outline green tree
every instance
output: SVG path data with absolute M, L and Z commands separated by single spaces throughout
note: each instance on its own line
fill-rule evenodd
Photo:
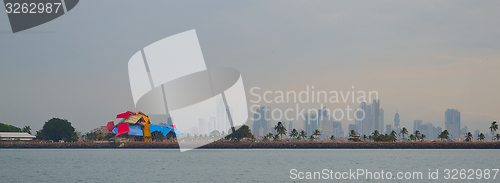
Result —
M 420 137 L 420 141 L 423 142 L 424 141 L 426 137 L 425 134 L 421 134 Z
M 403 138 L 403 142 L 405 138 L 404 139 L 405 135 L 408 135 L 408 129 L 407 131 L 406 127 L 404 127 L 400 130 L 400 134 L 401 134 Z
M 313 142 L 315 138 L 314 135 L 310 135 L 309 140 L 309 141 Z
M 217 138 L 218 140 L 220 136 L 221 135 L 219 131 L 217 130 L 213 130 L 209 135 L 210 138 L 213 139 L 214 142 Z
M 31 134 L 31 127 L 29 126 L 25 126 L 24 128 L 23 126 L 22 132 L 26 132 L 30 134 Z
M 163 132 L 159 131 L 155 131 L 151 133 L 151 139 L 154 141 L 163 141 L 165 138 L 165 134 L 164 136 Z
M 419 130 L 417 130 L 414 132 L 416 140 L 419 141 L 421 136 L 421 134 Z
M 349 138 L 348 140 L 357 142 L 358 140 L 359 142 L 359 137 L 356 131 L 355 130 L 351 130 L 349 134 Z
M 275 134 L 273 137 L 273 141 L 275 141 L 275 142 L 279 141 L 280 137 L 278 134 Z
M 313 132 L 312 136 L 313 134 L 317 139 L 317 137 L 321 136 L 321 131 L 317 129 Z
M 478 136 L 478 140 L 482 142 L 483 140 L 484 142 L 485 137 L 486 136 L 482 133 L 481 132 Z
M 291 136 L 289 137 L 295 138 L 299 136 L 299 133 L 298 132 L 295 128 L 293 129 L 292 130 L 289 135 Z
M 307 133 L 303 130 L 302 130 L 299 135 L 298 138 L 299 141 L 301 137 L 302 138 L 304 139 L 307 138 Z
M 495 132 L 497 131 L 499 127 L 496 121 L 493 121 L 489 128 L 492 133 L 492 142 L 494 137 L 495 136 Z
M 250 129 L 247 125 L 243 125 L 234 132 L 224 138 L 228 139 L 226 140 L 230 140 L 230 139 L 235 141 L 239 141 L 244 138 L 252 138 L 253 136 Z
M 446 130 L 445 130 L 441 132 L 442 133 L 438 135 L 438 138 L 442 139 L 440 140 L 443 141 L 443 139 L 449 139 L 449 132 Z
M 409 138 L 410 138 L 411 141 L 415 141 L 416 138 L 414 134 L 411 134 Z
M 12 125 L 8 125 L 6 124 L 0 123 L 0 132 L 19 132 L 23 131 L 19 128 Z
M 471 132 L 468 132 L 466 135 L 466 139 L 464 139 L 468 142 L 472 142 L 473 136 Z
M 52 140 L 57 141 L 61 140 L 70 141 L 77 141 L 78 139 L 74 128 L 68 120 L 64 119 L 56 118 L 52 118 L 44 124 L 43 128 L 39 132 L 41 133 L 37 133 L 37 138 L 44 140 Z
M 500 133 L 497 133 L 495 137 L 496 140 L 499 141 L 500 141 Z
M 278 123 L 274 128 L 277 132 L 279 136 L 280 134 L 280 136 L 282 140 L 282 136 L 285 135 L 286 135 L 287 131 L 287 130 L 282 123 L 283 122 L 278 122 Z
M 335 139 L 336 139 L 334 135 L 331 135 L 330 138 L 331 141 L 335 141 Z

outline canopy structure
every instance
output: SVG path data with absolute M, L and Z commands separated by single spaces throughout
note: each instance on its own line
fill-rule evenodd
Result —
M 28 133 L 24 132 L 0 132 L 0 140 L 19 140 L 23 141 L 32 140 L 37 137 Z

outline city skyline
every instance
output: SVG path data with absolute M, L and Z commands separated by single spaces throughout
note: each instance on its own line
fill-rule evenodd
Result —
M 322 3 L 296 2 L 200 2 L 194 8 L 190 2 L 155 2 L 159 5 L 147 9 L 148 15 L 133 11 L 130 7 L 143 7 L 142 2 L 128 1 L 121 3 L 89 1 L 83 3 L 66 15 L 50 22 L 12 35 L 10 24 L 6 13 L 0 14 L 1 59 L 0 68 L 0 109 L 1 122 L 18 126 L 31 126 L 33 130 L 41 129 L 44 122 L 54 117 L 66 118 L 80 131 L 88 131 L 112 119 L 113 115 L 125 110 L 134 110 L 132 97 L 127 72 L 127 62 L 134 53 L 155 41 L 187 30 L 196 29 L 207 67 L 231 67 L 239 70 L 244 78 L 248 101 L 255 99 L 249 94 L 252 87 L 260 87 L 264 91 L 301 91 L 307 86 L 315 86 L 317 90 L 334 91 L 352 91 L 352 86 L 364 91 L 378 91 L 379 98 L 383 100 L 385 119 L 392 119 L 397 110 L 401 116 L 401 126 L 412 126 L 413 120 L 418 119 L 444 126 L 443 109 L 461 109 L 461 123 L 472 129 L 482 129 L 494 120 L 500 120 L 499 74 L 500 62 L 499 44 L 500 20 L 490 18 L 499 16 L 498 3 L 487 4 L 468 2 L 461 3 L 449 2 L 432 3 L 426 2 L 396 2 L 389 9 L 386 3 L 372 2 L 326 2 Z M 129 10 L 134 13 L 116 15 L 112 12 L 94 11 L 96 6 L 112 7 L 115 12 Z M 325 104 L 326 108 L 352 107 L 360 104 Z M 286 104 L 268 104 L 270 108 L 291 108 Z M 149 16 L 172 17 L 167 19 L 156 19 Z M 310 108 L 320 108 L 320 104 L 311 104 Z M 255 105 L 268 105 L 263 102 Z

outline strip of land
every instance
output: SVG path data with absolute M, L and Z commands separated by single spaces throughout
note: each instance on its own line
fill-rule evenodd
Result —
M 200 143 L 194 142 L 187 143 L 188 146 L 194 147 L 198 147 L 201 149 L 500 149 L 500 142 L 229 142 L 215 142 L 199 147 Z M 25 142 L 4 142 L 0 144 L 0 148 L 85 148 L 95 149 L 102 148 L 142 148 L 175 149 L 180 148 L 176 142 L 114 142 L 104 143 L 86 142 L 64 143 L 47 143 Z

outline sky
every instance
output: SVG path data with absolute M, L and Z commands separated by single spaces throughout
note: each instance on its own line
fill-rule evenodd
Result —
M 0 122 L 21 127 L 28 125 L 35 131 L 40 129 L 47 120 L 54 117 L 67 118 L 78 131 L 87 132 L 114 119 L 115 115 L 127 110 L 134 109 L 128 76 L 127 64 L 131 56 L 144 47 L 166 37 L 195 28 L 207 67 L 233 67 L 241 72 L 247 95 L 247 102 L 256 98 L 250 94 L 251 87 L 260 87 L 260 96 L 266 91 L 301 91 L 314 85 L 315 90 L 334 91 L 362 91 L 377 91 L 385 114 L 385 124 L 393 124 L 394 113 L 399 112 L 402 126 L 413 127 L 413 120 L 422 120 L 444 128 L 444 112 L 448 109 L 457 109 L 461 112 L 462 126 L 466 125 L 471 130 L 479 129 L 485 133 L 491 121 L 500 119 L 500 71 L 500 2 L 496 1 L 389 1 L 214 1 L 134 1 L 130 0 L 110 1 L 84 0 L 65 15 L 47 23 L 19 33 L 12 33 L 6 12 L 0 14 Z M 269 104 L 262 102 L 257 104 L 283 109 L 295 107 L 295 103 Z M 356 103 L 327 104 L 328 108 L 358 107 Z M 319 108 L 321 103 L 303 104 L 304 107 Z M 343 121 L 344 131 L 355 122 Z M 303 128 L 303 120 L 293 122 L 299 128 Z M 158 117 L 153 123 L 158 123 L 164 118 Z M 249 107 L 256 103 L 248 102 Z

